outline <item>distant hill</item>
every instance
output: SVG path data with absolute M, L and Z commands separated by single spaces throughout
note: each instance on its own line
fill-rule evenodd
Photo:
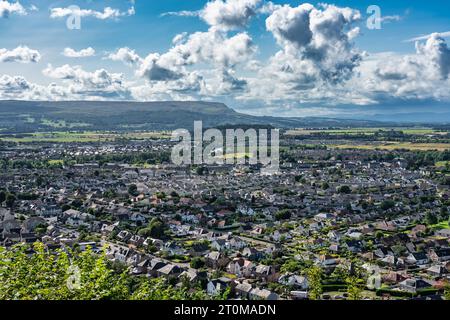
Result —
M 426 112 L 414 112 L 402 113 L 380 114 L 375 114 L 370 117 L 375 121 L 386 122 L 391 122 L 395 121 L 397 122 L 401 122 L 405 124 L 412 123 L 417 123 L 440 124 L 446 124 L 450 123 L 450 112 L 433 112 L 430 111 Z
M 179 128 L 191 129 L 195 120 L 202 120 L 205 128 L 227 125 L 248 125 L 252 124 L 269 125 L 279 128 L 312 127 L 354 126 L 375 126 L 381 123 L 374 121 L 316 118 L 312 117 L 306 118 L 257 117 L 236 112 L 222 103 L 192 101 L 188 102 L 173 101 L 161 102 L 109 102 L 87 101 L 42 102 L 34 101 L 0 101 L 0 132 L 7 133 L 67 130 L 103 130 L 118 131 L 141 130 L 173 130 Z

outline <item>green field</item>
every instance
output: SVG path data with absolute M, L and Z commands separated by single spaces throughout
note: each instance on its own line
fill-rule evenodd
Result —
M 424 151 L 429 151 L 433 150 L 444 151 L 450 149 L 450 143 L 423 143 L 401 142 L 376 142 L 372 144 L 330 144 L 326 146 L 337 149 L 345 149 L 368 150 L 377 150 L 375 149 L 384 150 L 399 150 Z
M 64 160 L 49 160 L 48 163 L 50 165 L 62 165 L 64 164 Z
M 66 129 L 81 127 L 89 127 L 90 125 L 91 124 L 76 122 L 70 123 L 63 120 L 59 120 L 55 121 L 47 119 L 42 119 L 41 123 L 44 125 L 54 128 L 68 128 Z
M 387 132 L 391 131 L 400 132 L 400 131 L 408 135 L 444 135 L 448 133 L 444 131 L 437 131 L 431 128 L 417 127 L 418 128 L 412 127 L 398 127 L 394 128 L 360 128 L 338 129 L 326 129 L 320 130 L 300 129 L 290 130 L 285 133 L 290 136 L 307 135 L 322 133 L 329 134 L 362 135 L 360 134 L 369 135 L 373 135 L 378 132 Z
M 232 154 L 227 154 L 223 155 L 223 157 L 225 160 L 230 159 L 241 159 L 247 157 L 247 158 L 251 158 L 253 157 L 251 153 L 230 153 Z
M 450 161 L 438 161 L 440 162 L 436 162 L 435 165 L 437 167 L 447 167 L 445 166 L 450 165 Z
M 24 134 L 10 135 L 0 134 L 0 141 L 6 141 L 20 143 L 46 142 L 63 143 L 71 143 L 78 142 L 82 143 L 93 142 L 99 142 L 114 141 L 120 139 L 141 140 L 170 138 L 170 134 L 167 132 L 138 132 L 120 133 L 102 132 L 87 131 L 83 132 L 55 132 Z

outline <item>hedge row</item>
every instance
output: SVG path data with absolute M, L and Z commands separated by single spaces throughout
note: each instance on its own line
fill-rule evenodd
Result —
M 378 289 L 376 292 L 376 296 L 380 296 L 384 294 L 388 294 L 392 296 L 401 297 L 409 297 L 409 298 L 413 297 L 422 296 L 433 295 L 439 293 L 440 291 L 439 289 L 431 288 L 427 289 L 425 289 L 419 290 L 415 293 L 410 292 L 393 290 L 389 289 Z

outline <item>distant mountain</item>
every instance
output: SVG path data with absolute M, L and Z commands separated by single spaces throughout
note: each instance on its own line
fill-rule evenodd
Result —
M 103 130 L 118 131 L 141 130 L 172 130 L 180 128 L 191 129 L 195 120 L 202 120 L 204 128 L 227 125 L 248 125 L 252 124 L 269 125 L 279 128 L 312 127 L 357 126 L 374 126 L 381 124 L 375 121 L 320 118 L 311 117 L 305 118 L 287 118 L 263 116 L 259 117 L 239 113 L 221 103 L 192 101 L 188 102 L 173 101 L 163 102 L 114 102 L 80 101 L 47 102 L 31 101 L 0 101 L 0 132 L 7 133 L 65 130 Z
M 412 112 L 408 113 L 404 113 L 382 114 L 375 114 L 369 117 L 375 121 L 386 122 L 390 122 L 413 123 L 420 123 L 425 124 L 427 123 L 432 124 L 437 123 L 441 124 L 446 123 L 450 123 L 450 112 Z
M 393 124 L 397 123 L 405 125 L 417 124 L 422 125 L 450 124 L 450 103 L 443 101 L 424 100 L 422 101 L 393 101 L 390 103 L 375 104 L 362 106 L 348 105 L 342 105 L 331 109 L 333 113 L 334 118 L 369 120 L 383 122 L 387 122 Z

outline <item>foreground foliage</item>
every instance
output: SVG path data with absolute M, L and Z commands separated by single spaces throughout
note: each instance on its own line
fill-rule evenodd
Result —
M 148 279 L 144 277 L 133 277 L 129 275 L 127 269 L 121 272 L 115 271 L 109 263 L 104 252 L 98 255 L 93 253 L 90 248 L 81 253 L 59 250 L 54 254 L 48 252 L 42 243 L 36 243 L 31 247 L 23 245 L 14 247 L 10 250 L 0 247 L 0 300 L 149 300 L 183 300 L 206 299 L 206 295 L 202 290 L 197 290 L 192 293 L 185 289 L 179 289 L 169 285 L 162 279 Z

